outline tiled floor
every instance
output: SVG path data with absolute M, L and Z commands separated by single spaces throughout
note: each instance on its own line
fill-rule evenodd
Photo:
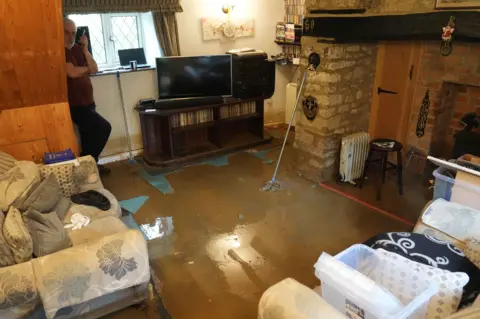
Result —
M 283 182 L 284 191 L 272 193 L 263 193 L 258 190 L 270 178 L 275 166 L 267 160 L 276 158 L 279 152 L 278 148 L 257 157 L 245 152 L 228 157 L 228 166 L 218 166 L 206 164 L 190 166 L 164 177 L 174 190 L 173 194 L 164 195 L 139 176 L 139 167 L 124 162 L 111 165 L 113 172 L 103 182 L 121 201 L 144 195 L 150 197 L 134 216 L 139 225 L 153 222 L 159 217 L 170 217 L 174 228 L 165 228 L 165 235 L 150 242 L 151 265 L 156 273 L 164 282 L 163 298 L 166 308 L 175 319 L 232 318 L 256 318 L 258 302 L 263 292 L 271 285 L 287 277 L 292 277 L 312 288 L 319 284 L 313 273 L 313 265 L 323 250 L 333 255 L 353 244 L 362 242 L 377 233 L 391 231 L 411 231 L 411 225 L 395 219 L 329 190 L 309 182 L 284 169 L 280 171 L 279 180 Z M 143 318 L 137 310 L 128 309 L 112 315 L 108 318 L 131 318 L 133 312 L 136 318 Z M 294 150 L 288 147 L 283 168 L 293 163 Z M 412 222 L 420 211 L 410 211 L 404 217 Z

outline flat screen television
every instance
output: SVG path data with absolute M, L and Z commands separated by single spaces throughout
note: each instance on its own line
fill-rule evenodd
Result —
M 202 97 L 211 96 L 232 96 L 232 59 L 231 55 L 212 55 L 210 56 L 178 57 L 164 57 L 156 59 L 159 95 L 159 99 L 174 98 Z

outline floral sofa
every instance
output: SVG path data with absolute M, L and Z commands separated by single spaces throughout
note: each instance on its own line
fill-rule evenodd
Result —
M 76 230 L 68 229 L 69 247 L 56 252 L 22 262 L 0 268 L 0 319 L 29 318 L 97 318 L 147 299 L 150 270 L 146 241 L 139 231 L 128 229 L 120 219 L 121 210 L 118 202 L 112 194 L 103 188 L 94 159 L 90 157 L 82 157 L 71 163 L 53 167 L 39 166 L 40 170 L 48 168 L 56 170 L 58 181 L 63 191 L 67 190 L 73 193 L 95 190 L 103 194 L 110 202 L 110 210 L 104 211 L 92 206 L 70 204 L 63 223 L 68 225 L 71 215 L 78 212 L 91 218 L 89 226 Z M 12 201 L 1 183 L 7 181 L 13 185 L 20 182 L 26 175 L 18 171 L 9 173 L 0 174 L 0 203 L 5 206 L 5 202 Z M 5 242 L 0 242 L 0 249 L 4 249 Z

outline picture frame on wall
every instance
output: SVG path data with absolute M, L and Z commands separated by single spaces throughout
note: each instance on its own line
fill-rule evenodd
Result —
M 438 9 L 457 9 L 476 8 L 480 8 L 480 0 L 436 0 L 435 8 Z

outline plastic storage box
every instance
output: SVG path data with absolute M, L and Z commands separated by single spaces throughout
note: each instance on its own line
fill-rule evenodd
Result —
M 475 194 L 480 197 L 480 186 L 473 184 L 463 180 L 456 179 L 456 174 L 457 173 L 442 167 L 438 167 L 433 173 L 435 178 L 435 182 L 433 200 L 441 198 L 447 201 L 452 201 L 452 193 L 455 189 L 459 189 L 456 191 L 462 191 Z M 463 205 L 465 203 L 459 202 Z
M 355 245 L 333 257 L 324 252 L 315 265 L 315 274 L 322 282 L 322 295 L 324 300 L 341 313 L 349 318 L 362 319 L 415 319 L 425 318 L 430 298 L 438 292 L 437 284 L 418 280 L 411 269 L 401 268 L 406 266 L 398 263 L 394 263 L 375 252 L 375 250 L 363 245 Z M 385 269 L 386 262 L 394 272 L 405 274 L 402 278 L 402 284 L 388 289 L 380 284 L 383 274 L 379 269 Z M 402 293 L 403 289 L 415 283 L 418 287 L 417 293 L 413 295 L 406 295 Z
M 433 173 L 435 180 L 433 199 L 434 200 L 441 198 L 445 200 L 450 201 L 452 190 L 452 188 L 455 183 L 455 177 L 453 172 L 442 167 L 438 167 Z

